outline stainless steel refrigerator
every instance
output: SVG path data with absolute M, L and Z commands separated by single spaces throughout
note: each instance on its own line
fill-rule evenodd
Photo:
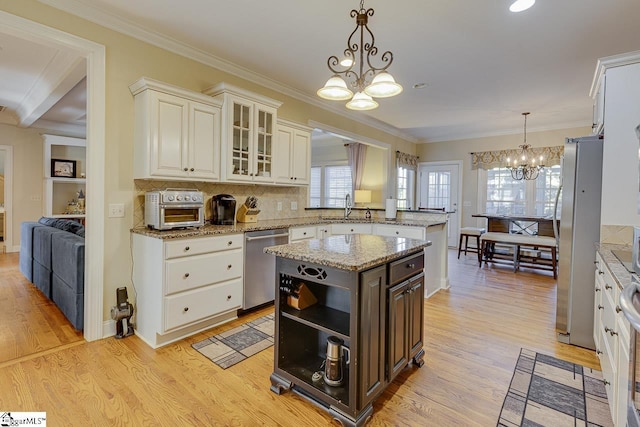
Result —
M 596 135 L 579 138 L 567 138 L 564 149 L 564 156 L 562 168 L 562 200 L 559 230 L 559 255 L 557 291 L 556 326 L 559 341 L 591 349 L 595 348 L 593 336 L 595 272 L 594 268 L 595 252 L 595 245 L 600 239 L 603 139 Z

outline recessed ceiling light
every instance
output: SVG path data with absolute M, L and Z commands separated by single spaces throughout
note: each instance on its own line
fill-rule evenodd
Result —
M 427 87 L 428 85 L 427 83 L 421 82 L 422 83 L 417 83 L 413 85 L 413 88 L 416 89 L 423 89 Z
M 535 4 L 535 0 L 517 0 L 513 2 L 509 9 L 512 12 L 520 12 L 528 9 L 534 5 Z

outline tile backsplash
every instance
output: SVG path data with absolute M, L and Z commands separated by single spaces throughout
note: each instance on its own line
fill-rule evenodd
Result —
M 242 205 L 248 196 L 254 196 L 258 198 L 259 219 L 283 219 L 317 215 L 317 213 L 308 214 L 305 210 L 307 199 L 307 187 L 288 187 L 242 184 L 191 182 L 158 181 L 152 180 L 134 180 L 136 193 L 134 204 L 134 227 L 144 226 L 144 199 L 146 191 L 163 190 L 167 188 L 196 189 L 204 193 L 205 207 L 205 220 L 210 220 L 212 216 L 210 201 L 211 197 L 218 194 L 231 194 L 236 200 L 237 206 Z M 277 210 L 278 202 L 282 202 L 282 211 Z M 292 210 L 292 201 L 297 205 L 297 210 Z
M 615 225 L 602 225 L 600 232 L 600 243 L 616 244 L 631 245 L 633 240 L 633 226 Z
M 237 207 L 243 203 L 248 196 L 255 196 L 258 200 L 258 208 L 260 209 L 259 220 L 328 216 L 342 216 L 342 211 L 334 209 L 326 210 L 320 209 L 306 210 L 308 187 L 287 187 L 245 184 L 190 182 L 158 181 L 153 180 L 134 180 L 136 194 L 134 199 L 133 222 L 134 227 L 144 227 L 144 212 L 145 192 L 149 191 L 162 190 L 169 188 L 196 189 L 203 192 L 205 201 L 205 221 L 211 220 L 212 216 L 210 201 L 211 197 L 218 194 L 230 194 L 236 199 Z M 441 221 L 447 219 L 447 214 L 420 212 L 404 212 L 398 211 L 398 220 L 426 220 Z M 349 218 L 365 218 L 365 210 L 355 208 Z M 371 210 L 373 218 L 380 219 L 384 218 L 385 210 Z M 278 202 L 282 202 L 282 211 L 277 210 Z M 297 204 L 297 210 L 292 209 L 292 202 Z

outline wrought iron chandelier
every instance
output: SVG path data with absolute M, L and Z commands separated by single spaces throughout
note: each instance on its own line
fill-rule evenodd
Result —
M 377 56 L 378 49 L 375 43 L 375 38 L 368 26 L 368 18 L 374 14 L 373 8 L 364 9 L 364 0 L 360 0 L 360 10 L 352 9 L 349 16 L 356 19 L 356 27 L 349 37 L 347 43 L 347 47 L 344 51 L 344 58 L 340 59 L 336 56 L 329 57 L 327 63 L 328 67 L 334 74 L 327 82 L 324 87 L 317 91 L 318 96 L 330 100 L 350 100 L 345 107 L 354 110 L 370 110 L 378 107 L 378 103 L 373 98 L 385 98 L 400 94 L 404 88 L 386 71 L 393 61 L 393 54 L 388 50 L 381 55 L 382 67 L 377 67 L 370 62 Z M 347 86 L 345 79 L 351 80 L 349 85 L 356 91 L 355 95 Z
M 509 157 L 506 159 L 507 165 L 505 166 L 509 169 L 514 180 L 536 180 L 540 172 L 544 169 L 543 156 L 540 156 L 538 164 L 537 165 L 535 155 L 529 152 L 531 145 L 527 144 L 526 139 L 526 129 L 527 117 L 530 113 L 529 112 L 521 113 L 524 117 L 524 141 L 522 145 L 520 145 L 521 151 L 512 163 Z

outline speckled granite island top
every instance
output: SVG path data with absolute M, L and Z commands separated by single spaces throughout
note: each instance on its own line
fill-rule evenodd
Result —
M 137 227 L 130 230 L 133 233 L 160 239 L 174 239 L 239 233 L 309 225 L 316 225 L 338 223 L 362 223 L 400 225 L 422 227 L 428 227 L 445 224 L 447 221 L 420 220 L 361 220 L 353 218 L 348 220 L 338 217 L 329 217 L 321 218 L 307 217 L 305 218 L 299 218 L 268 220 L 264 220 L 253 223 L 237 223 L 234 225 L 217 225 L 207 224 L 200 228 L 192 228 L 160 231 L 151 229 L 144 227 Z
M 419 251 L 431 245 L 430 241 L 419 240 L 399 237 L 386 237 L 371 235 L 352 234 L 354 235 L 338 235 L 325 238 L 308 240 L 265 248 L 265 252 L 284 258 L 291 259 L 344 270 L 359 271 L 367 269 Z

